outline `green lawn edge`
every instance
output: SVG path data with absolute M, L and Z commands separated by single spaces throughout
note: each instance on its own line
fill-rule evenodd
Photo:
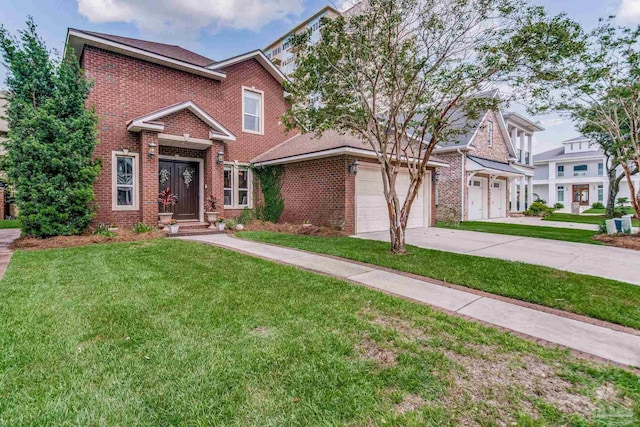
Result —
M 11 219 L 7 220 L 0 220 L 0 229 L 12 229 L 21 228 L 21 225 L 19 220 L 15 219 L 11 220 Z
M 531 226 L 519 224 L 515 224 L 497 223 L 481 221 L 466 221 L 458 224 L 439 222 L 435 225 L 441 228 L 454 229 L 508 235 L 537 238 L 600 245 L 604 243 L 592 238 L 598 233 L 594 231 L 575 229 L 540 226 Z
M 404 255 L 394 255 L 389 252 L 389 244 L 385 242 L 346 237 L 319 237 L 255 231 L 245 231 L 236 234 L 239 238 L 295 248 L 317 253 L 331 255 L 414 274 L 491 293 L 570 312 L 630 327 L 640 329 L 640 286 L 598 277 L 578 274 L 530 264 L 421 248 L 407 245 L 408 253 Z
M 545 221 L 570 222 L 588 224 L 593 224 L 597 225 L 604 224 L 606 218 L 602 215 L 581 215 L 566 213 L 557 213 L 555 212 L 542 219 Z M 633 226 L 637 227 L 640 225 L 637 219 L 632 219 Z

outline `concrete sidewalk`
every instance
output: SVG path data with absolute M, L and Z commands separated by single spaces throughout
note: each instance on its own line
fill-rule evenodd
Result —
M 407 229 L 406 240 L 407 244 L 430 249 L 501 259 L 545 266 L 566 271 L 612 279 L 633 284 L 640 285 L 640 251 L 613 247 L 507 235 L 432 227 L 426 228 Z M 367 239 L 389 241 L 389 232 L 360 233 L 357 237 Z
M 618 331 L 588 323 L 544 312 L 492 298 L 432 283 L 428 279 L 420 280 L 370 266 L 287 248 L 238 239 L 224 234 L 183 237 L 179 239 L 205 243 L 226 248 L 341 278 L 457 313 L 517 332 L 629 366 L 640 366 L 640 335 Z
M 21 233 L 21 229 L 0 229 L 0 278 L 1 280 L 5 273 L 13 253 L 14 252 L 10 248 L 13 241 L 20 237 Z

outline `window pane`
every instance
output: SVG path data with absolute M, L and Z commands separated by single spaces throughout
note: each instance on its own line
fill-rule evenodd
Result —
M 118 206 L 133 206 L 133 187 L 117 187 L 117 202 Z
M 224 205 L 228 205 L 226 206 L 232 205 L 232 190 L 228 189 L 225 189 L 224 192 Z
M 239 190 L 238 193 L 239 201 L 239 205 L 248 205 L 248 191 L 246 190 Z
M 253 131 L 258 132 L 260 131 L 259 125 L 259 121 L 260 121 L 258 117 L 245 114 L 244 117 L 244 129 Z
M 229 188 L 229 190 L 232 186 L 231 171 L 230 169 L 225 169 L 224 172 L 224 188 Z
M 133 158 L 129 157 L 117 157 L 117 183 L 123 185 L 133 185 Z
M 239 169 L 238 174 L 238 188 L 241 189 L 247 189 L 248 187 L 248 170 Z
M 245 92 L 244 105 L 244 111 L 245 113 L 257 116 L 260 115 L 260 95 L 252 92 Z

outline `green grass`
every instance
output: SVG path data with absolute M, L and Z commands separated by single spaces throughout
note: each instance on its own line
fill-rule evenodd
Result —
M 597 208 L 591 208 L 589 209 L 584 211 L 583 213 L 592 214 L 600 214 L 604 215 L 606 213 L 606 209 L 602 208 L 603 209 Z M 621 208 L 617 207 L 616 206 L 615 211 L 624 214 L 634 214 L 635 216 L 635 210 L 631 207 L 627 207 Z
M 408 246 L 409 253 L 405 255 L 394 255 L 389 252 L 389 243 L 385 242 L 343 237 L 318 237 L 262 232 L 243 232 L 237 234 L 246 239 L 281 245 L 345 258 L 415 274 L 529 302 L 560 309 L 640 329 L 640 286 L 597 277 L 577 274 L 540 266 L 509 261 Z
M 592 215 L 580 215 L 565 213 L 552 213 L 552 214 L 542 219 L 546 221 L 571 222 L 589 224 L 599 224 L 604 223 L 606 217 L 602 216 Z M 638 220 L 633 218 L 632 222 L 635 227 L 639 226 Z
M 437 223 L 437 227 L 500 234 L 548 239 L 591 244 L 603 244 L 593 238 L 597 233 L 594 231 L 552 227 L 532 226 L 517 224 L 496 223 L 480 221 L 466 221 L 459 224 L 452 224 L 440 222 Z
M 0 229 L 4 229 L 21 228 L 21 225 L 19 220 L 15 219 L 13 220 L 0 220 Z
M 333 426 L 380 425 L 437 426 L 514 424 L 587 426 L 596 424 L 596 411 L 616 411 L 640 421 L 640 378 L 630 372 L 599 363 L 576 359 L 567 351 L 545 348 L 506 333 L 431 310 L 427 307 L 324 276 L 200 244 L 167 239 L 41 251 L 16 251 L 0 288 L 0 424 L 15 426 L 40 425 L 100 425 Z

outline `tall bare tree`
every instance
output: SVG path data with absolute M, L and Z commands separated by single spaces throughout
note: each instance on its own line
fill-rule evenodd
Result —
M 359 137 L 374 150 L 379 161 L 390 224 L 391 250 L 396 253 L 405 253 L 405 231 L 412 204 L 425 177 L 429 159 L 438 144 L 466 133 L 465 123 L 491 109 L 497 109 L 499 101 L 496 97 L 474 96 L 478 92 L 504 85 L 534 91 L 546 81 L 557 77 L 558 65 L 582 48 L 579 27 L 564 16 L 548 17 L 542 8 L 530 6 L 522 0 L 364 0 L 358 14 L 324 21 L 320 39 L 315 45 L 308 43 L 308 33 L 297 37 L 293 41 L 299 64 L 286 88 L 292 99 L 292 106 L 285 116 L 287 127 L 320 134 L 330 128 Z M 401 168 L 408 168 L 411 181 L 403 202 L 396 190 L 396 180 Z

